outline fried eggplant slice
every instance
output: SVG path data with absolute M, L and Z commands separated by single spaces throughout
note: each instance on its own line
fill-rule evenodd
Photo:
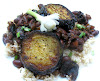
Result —
M 59 4 L 47 4 L 49 5 L 45 5 L 45 7 L 47 11 L 47 13 L 51 14 L 58 13 L 60 18 L 59 20 L 60 24 L 61 27 L 67 30 L 68 29 L 72 29 L 74 27 L 76 19 L 75 18 L 75 17 L 71 11 L 64 6 Z
M 63 52 L 63 49 L 60 42 L 59 41 L 59 40 L 55 34 L 50 32 L 45 32 L 35 31 L 33 32 L 24 39 L 23 38 L 22 45 L 21 59 L 24 66 L 35 74 L 44 75 L 49 74 L 56 70 L 60 65 L 61 60 Z
M 65 20 L 71 20 L 73 17 L 72 13 L 70 12 L 72 11 L 70 11 L 65 7 L 59 4 L 49 4 L 45 6 L 46 9 L 49 14 L 51 14 L 58 13 L 60 18 L 60 19 Z

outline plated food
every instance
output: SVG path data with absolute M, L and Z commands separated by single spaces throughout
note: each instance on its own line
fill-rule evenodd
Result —
M 25 13 L 20 15 L 13 21 L 8 22 L 8 24 L 9 24 L 7 28 L 8 32 L 3 35 L 3 41 L 6 46 L 8 50 L 8 54 L 11 56 L 14 56 L 15 60 L 14 58 L 13 64 L 18 68 L 25 68 L 29 74 L 30 72 L 31 74 L 31 76 L 26 78 L 33 78 L 33 75 L 35 79 L 45 79 L 47 75 L 48 76 L 50 77 L 51 75 L 55 77 L 58 75 L 59 75 L 62 77 L 70 76 L 68 77 L 73 81 L 75 81 L 77 77 L 78 73 L 78 70 L 81 62 L 83 64 L 87 63 L 84 61 L 87 60 L 83 57 L 86 56 L 88 52 L 86 53 L 87 52 L 84 53 L 86 47 L 85 44 L 87 45 L 90 39 L 92 40 L 93 38 L 94 37 L 99 34 L 99 31 L 94 29 L 96 28 L 88 23 L 88 22 L 91 18 L 91 16 L 87 14 L 86 15 L 80 11 L 76 11 L 72 12 L 67 8 L 62 5 L 58 4 L 48 4 L 46 5 L 38 4 L 39 10 L 34 10 L 36 9 L 30 10 L 29 10 Z M 91 49 L 87 50 L 90 51 L 90 50 Z

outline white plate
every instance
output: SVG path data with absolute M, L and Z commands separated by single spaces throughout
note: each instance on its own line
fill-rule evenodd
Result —
M 23 81 L 23 79 L 21 79 L 20 74 L 18 70 L 18 69 L 13 66 L 12 61 L 13 59 L 12 58 L 8 58 L 5 56 L 6 52 L 5 51 L 5 47 L 3 43 L 2 42 L 2 35 L 5 31 L 6 33 L 7 21 L 10 21 L 17 17 L 17 15 L 21 14 L 22 12 L 26 12 L 29 8 L 31 9 L 35 8 L 37 4 L 41 3 L 43 4 L 52 3 L 61 4 L 65 6 L 72 11 L 76 11 L 75 10 L 84 12 L 85 13 L 90 14 L 92 16 L 92 20 L 89 22 L 93 25 L 100 31 L 100 15 L 99 17 L 100 13 L 99 8 L 100 8 L 99 4 L 99 0 L 2 0 L 4 1 L 0 2 L 0 81 Z M 100 76 L 99 78 L 100 72 L 100 50 L 99 52 L 100 48 L 100 35 L 99 35 L 95 38 L 96 40 L 96 41 L 94 45 L 93 46 L 95 51 L 94 60 L 92 64 L 90 64 L 86 67 L 82 68 L 79 70 L 79 74 L 77 80 L 75 81 L 100 81 Z M 66 79 L 58 78 L 60 79 L 56 80 L 57 81 L 67 81 Z

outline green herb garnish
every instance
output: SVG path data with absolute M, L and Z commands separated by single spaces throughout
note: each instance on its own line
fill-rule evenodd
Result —
M 27 27 L 26 28 L 25 26 L 24 31 L 31 31 L 31 29 Z
M 21 29 L 24 30 L 25 26 L 22 26 Z
M 20 28 L 25 31 L 31 31 L 31 29 L 27 27 L 23 26 Z
M 20 32 L 17 32 L 17 38 L 21 37 L 20 36 Z
M 81 38 L 87 34 L 84 32 L 80 32 L 82 33 L 78 36 Z
M 83 29 L 81 28 L 85 29 L 85 27 L 84 26 L 80 24 L 76 24 L 76 27 L 79 29 Z
M 76 59 L 74 62 L 77 63 Z
M 94 56 L 94 51 L 91 52 L 92 56 Z
M 73 56 L 72 55 L 72 52 L 70 52 L 68 56 L 69 57 Z
M 18 60 L 18 55 L 17 55 L 13 58 L 16 60 Z

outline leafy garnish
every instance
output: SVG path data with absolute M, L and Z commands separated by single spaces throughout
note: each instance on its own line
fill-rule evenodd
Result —
M 27 27 L 23 26 L 20 28 L 25 31 L 31 31 L 31 29 Z
M 78 61 L 74 60 L 75 63 L 78 63 L 76 62 Z
M 81 38 L 87 34 L 84 32 L 80 32 L 82 33 L 78 36 Z
M 92 56 L 94 56 L 94 51 L 91 52 Z
M 76 27 L 79 29 L 83 29 L 81 28 L 85 29 L 87 27 L 84 27 L 84 26 L 80 24 L 76 24 Z
M 72 55 L 72 52 L 70 52 L 68 56 L 69 57 L 73 56 Z
M 21 37 L 20 36 L 20 32 L 17 32 L 17 38 Z
M 31 31 L 31 29 L 27 27 L 26 28 L 25 26 L 24 31 Z
M 18 60 L 18 55 L 17 55 L 13 58 L 16 60 Z
M 25 26 L 22 26 L 21 29 L 24 30 Z

